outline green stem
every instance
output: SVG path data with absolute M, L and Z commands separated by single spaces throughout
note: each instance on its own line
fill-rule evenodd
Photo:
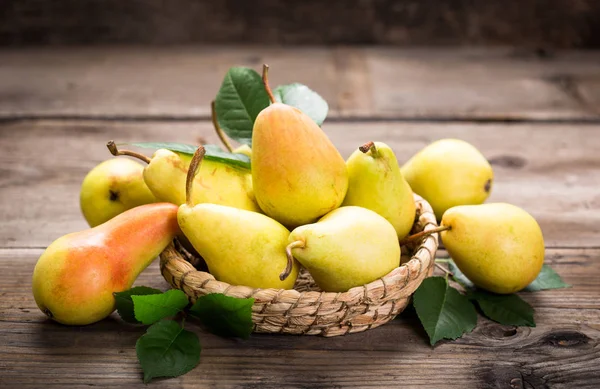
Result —
M 223 131 L 218 122 L 216 112 L 215 106 L 215 102 L 214 99 L 211 103 L 211 117 L 213 125 L 214 128 L 218 136 L 223 144 L 230 153 L 233 149 L 231 145 L 223 132 Z

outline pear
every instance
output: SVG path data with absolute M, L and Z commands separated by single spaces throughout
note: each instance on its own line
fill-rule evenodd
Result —
M 300 267 L 296 261 L 288 261 L 285 250 L 289 232 L 283 225 L 263 214 L 221 205 L 205 203 L 194 205 L 192 201 L 194 175 L 204 154 L 204 148 L 200 146 L 191 163 L 186 185 L 186 203 L 180 206 L 178 213 L 178 221 L 181 229 L 195 249 L 204 259 L 211 274 L 218 280 L 234 285 L 244 285 L 255 288 L 266 288 L 289 289 L 293 288 Z M 284 279 L 279 275 L 283 272 L 290 276 Z
M 444 213 L 441 224 L 446 230 L 441 232 L 441 238 L 449 254 L 462 272 L 477 286 L 495 293 L 508 294 L 516 292 L 526 287 L 536 278 L 542 267 L 544 259 L 544 242 L 541 229 L 535 219 L 523 209 L 507 203 L 491 203 L 480 205 L 469 205 L 453 207 Z
M 394 226 L 399 239 L 404 238 L 410 231 L 414 223 L 416 211 L 412 189 L 403 177 L 394 153 L 389 146 L 380 142 L 370 142 L 362 146 L 351 155 L 346 162 L 349 176 L 349 184 L 346 196 L 342 205 L 346 206 L 350 205 L 359 206 L 372 210 L 382 216 Z
M 321 289 L 328 292 L 344 292 L 351 288 L 369 283 L 386 275 L 400 264 L 400 247 L 395 229 L 387 220 L 378 214 L 365 208 L 354 206 L 344 206 L 330 212 L 315 223 L 298 227 L 292 231 L 289 237 L 288 252 L 307 269 Z
M 80 206 L 84 217 L 90 226 L 94 227 L 111 219 L 115 216 L 129 209 L 145 204 L 153 203 L 158 201 L 146 185 L 143 178 L 143 166 L 131 159 L 113 159 L 102 162 L 92 169 L 83 180 L 80 193 Z
M 199 172 L 194 181 L 194 186 L 200 189 L 194 192 L 194 203 L 211 203 L 225 205 L 256 212 L 262 212 L 255 200 L 252 188 L 252 178 L 249 170 L 237 168 L 215 161 L 204 161 Z M 185 193 L 186 177 L 192 156 L 164 149 L 160 149 L 155 152 L 151 159 L 143 155 L 127 150 L 118 150 L 114 142 L 110 141 L 107 145 L 113 155 L 127 155 L 139 158 L 148 163 L 143 172 L 144 180 L 152 192 L 160 201 L 168 202 L 178 205 L 184 204 L 186 198 Z
M 167 203 L 156 203 L 141 206 L 125 211 L 99 226 L 79 232 L 68 234 L 54 241 L 43 253 L 37 261 L 33 274 L 32 285 L 34 298 L 39 308 L 50 318 L 61 323 L 71 325 L 84 325 L 96 322 L 108 316 L 116 308 L 113 293 L 129 289 L 137 277 L 166 247 L 179 232 L 177 221 L 177 206 Z
M 266 89 L 273 104 L 261 111 L 255 120 L 252 137 L 252 179 L 255 196 L 261 209 L 268 215 L 290 228 L 315 221 L 319 217 L 340 206 L 347 191 L 348 177 L 345 162 L 338 151 L 318 125 L 309 117 L 297 108 L 281 103 L 276 103 L 266 80 L 266 66 L 264 77 Z
M 414 192 L 421 196 L 430 203 L 439 222 L 446 209 L 460 205 L 473 205 L 483 203 L 490 194 L 493 178 L 493 171 L 488 161 L 475 147 L 464 141 L 456 139 L 443 139 L 432 143 L 424 148 L 403 165 L 401 171 Z

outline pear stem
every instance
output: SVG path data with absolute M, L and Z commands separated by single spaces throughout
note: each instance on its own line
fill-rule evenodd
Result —
M 293 266 L 294 258 L 292 252 L 292 248 L 305 248 L 305 242 L 300 240 L 290 243 L 286 248 L 287 264 L 285 270 L 281 273 L 279 277 L 281 281 L 284 281 L 290 274 L 292 270 Z
M 218 136 L 223 144 L 230 153 L 233 149 L 231 145 L 225 135 L 223 131 L 218 122 L 217 117 L 214 99 L 211 103 L 211 117 L 213 125 L 214 128 Z
M 263 64 L 262 80 L 266 91 L 268 95 L 271 102 L 271 103 L 275 103 L 276 101 L 268 82 L 268 75 L 269 67 L 267 64 Z
M 186 206 L 193 207 L 194 205 L 192 201 L 193 183 L 194 178 L 197 173 L 198 169 L 205 154 L 205 149 L 201 144 L 194 154 L 190 163 L 186 179 Z
M 448 275 L 454 277 L 454 274 L 443 266 L 436 262 L 434 266 L 441 270 Z
M 452 228 L 449 226 L 440 226 L 426 231 L 422 231 L 409 236 L 401 240 L 400 243 L 401 246 L 419 239 L 442 231 L 450 230 Z
M 366 154 L 367 152 L 371 151 L 371 155 L 373 158 L 377 158 L 379 154 L 378 155 L 378 151 L 373 141 L 370 141 L 359 147 L 359 150 L 364 153 Z
M 107 144 L 107 148 L 108 148 L 112 155 L 117 156 L 122 155 L 131 156 L 139 159 L 149 164 L 152 160 L 150 158 L 142 154 L 135 152 L 127 150 L 118 150 L 117 146 L 113 140 L 110 140 Z

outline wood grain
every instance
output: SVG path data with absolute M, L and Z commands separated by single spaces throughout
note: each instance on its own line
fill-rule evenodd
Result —
M 41 2 L 33 0 L 4 0 L 0 5 L 0 44 L 8 45 L 113 44 L 250 43 L 277 44 L 379 44 L 414 45 L 506 45 L 536 47 L 600 47 L 600 33 L 597 26 L 600 22 L 600 6 L 595 0 L 521 0 L 517 2 L 455 0 L 451 2 L 405 0 L 366 0 L 358 1 L 330 0 L 325 7 L 320 0 L 289 1 L 255 0 L 250 4 L 233 0 L 213 2 L 201 2 L 190 0 L 173 0 L 166 2 L 158 0 L 131 1 L 105 0 L 58 0 L 50 2 Z
M 371 140 L 385 140 L 394 150 L 401 163 L 433 140 L 448 137 L 456 137 L 472 143 L 492 162 L 495 173 L 495 181 L 489 201 L 505 201 L 523 207 L 539 220 L 548 247 L 597 247 L 600 230 L 600 154 L 600 125 L 544 124 L 501 125 L 379 122 L 337 123 L 325 124 L 324 129 L 345 158 L 359 145 Z M 111 158 L 104 144 L 112 138 L 118 142 L 147 141 L 199 142 L 218 143 L 209 122 L 160 122 L 28 121 L 15 121 L 0 124 L 0 140 L 4 150 L 0 157 L 0 196 L 3 200 L 0 205 L 3 221 L 0 225 L 0 247 L 44 247 L 63 234 L 87 228 L 78 206 L 79 187 L 86 173 L 100 161 Z
M 210 101 L 215 97 L 227 69 L 232 66 L 248 66 L 258 70 L 265 61 L 271 65 L 270 77 L 273 85 L 295 82 L 304 83 L 322 95 L 330 105 L 330 119 L 343 118 L 435 119 L 507 121 L 516 120 L 600 120 L 600 52 L 546 52 L 542 56 L 530 51 L 505 49 L 455 49 L 332 48 L 224 47 L 195 47 L 143 48 L 108 48 L 4 49 L 0 51 L 0 118 L 118 118 L 198 120 L 208 118 Z
M 597 368 L 600 357 L 600 303 L 597 298 L 600 293 L 600 249 L 549 249 L 547 261 L 573 288 L 520 294 L 536 308 L 536 328 L 503 326 L 481 318 L 475 330 L 457 341 L 443 341 L 431 349 L 414 313 L 408 310 L 395 320 L 379 328 L 362 333 L 333 338 L 302 336 L 254 335 L 247 341 L 220 338 L 208 333 L 193 322 L 188 322 L 187 327 L 200 335 L 203 350 L 200 366 L 184 376 L 154 383 L 166 388 L 214 387 L 239 388 L 278 388 L 283 386 L 297 388 L 366 387 L 463 387 L 503 388 L 520 381 L 524 387 L 545 388 L 593 387 L 600 384 L 600 372 Z M 88 385 L 142 387 L 140 368 L 135 355 L 135 342 L 145 329 L 120 322 L 116 314 L 99 323 L 84 327 L 66 327 L 47 320 L 35 305 L 30 289 L 31 273 L 41 249 L 0 249 L 0 371 L 0 383 L 5 387 L 73 386 L 83 387 Z M 167 288 L 155 261 L 135 283 L 163 289 Z

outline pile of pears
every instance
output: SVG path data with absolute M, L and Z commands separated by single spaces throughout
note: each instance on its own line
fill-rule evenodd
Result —
M 476 148 L 464 141 L 445 139 L 430 144 L 401 167 L 392 149 L 383 142 L 369 142 L 357 148 L 346 161 L 319 126 L 298 108 L 276 102 L 265 78 L 264 86 L 273 103 L 259 113 L 254 123 L 251 149 L 245 146 L 233 151 L 248 155 L 251 160 L 251 170 L 204 158 L 207 150 L 200 145 L 193 156 L 161 148 L 150 158 L 132 151 L 120 150 L 112 141 L 107 144 L 111 154 L 132 156 L 145 161 L 145 166 L 128 158 L 116 158 L 103 162 L 90 171 L 83 181 L 80 197 L 81 210 L 91 229 L 64 236 L 53 242 L 38 260 L 33 275 L 33 294 L 40 309 L 49 317 L 61 323 L 73 325 L 91 324 L 108 316 L 115 308 L 113 293 L 128 290 L 139 275 L 175 237 L 203 258 L 211 274 L 219 281 L 256 288 L 293 289 L 301 267 L 306 268 L 321 289 L 328 292 L 343 292 L 381 278 L 400 265 L 401 245 L 422 236 L 408 236 L 415 222 L 416 212 L 413 191 L 429 201 L 441 225 L 433 232 L 440 232 L 446 248 L 460 269 L 478 286 L 497 293 L 511 293 L 526 287 L 541 271 L 544 255 L 542 232 L 534 218 L 520 208 L 507 204 L 482 204 L 490 194 L 493 177 L 491 166 Z

